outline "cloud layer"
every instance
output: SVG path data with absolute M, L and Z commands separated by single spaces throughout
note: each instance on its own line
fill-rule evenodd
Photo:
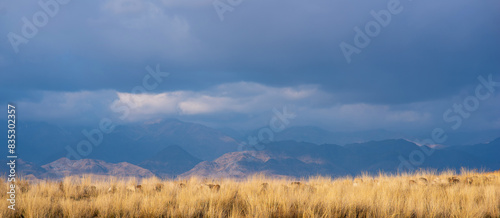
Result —
M 296 115 L 291 126 L 306 125 L 314 125 L 337 131 L 351 131 L 377 129 L 386 129 L 396 131 L 429 131 L 437 127 L 451 130 L 452 122 L 445 122 L 443 115 L 446 110 L 453 109 L 453 104 L 462 104 L 466 98 L 475 94 L 473 89 L 446 99 L 395 105 L 386 104 L 342 103 L 337 100 L 341 96 L 336 96 L 322 90 L 318 85 L 305 85 L 294 87 L 271 87 L 255 83 L 240 82 L 219 85 L 206 90 L 198 91 L 177 91 L 157 93 L 135 94 L 110 90 L 91 92 L 87 91 L 77 92 L 45 92 L 40 102 L 22 101 L 18 103 L 20 114 L 27 119 L 35 119 L 49 120 L 61 123 L 81 123 L 92 124 L 103 118 L 109 118 L 119 123 L 128 122 L 143 122 L 169 118 L 178 118 L 207 124 L 215 127 L 256 128 L 267 125 L 273 114 L 273 109 L 281 111 L 286 107 L 287 111 Z M 475 131 L 496 129 L 500 128 L 500 119 L 498 115 L 500 95 L 496 94 L 479 103 L 477 110 L 472 111 L 470 116 L 463 120 L 464 127 L 460 126 L 461 130 Z
M 232 9 L 224 13 L 224 21 L 220 20 L 212 1 L 204 0 L 132 0 L 70 1 L 48 9 L 54 12 L 43 26 L 37 27 L 37 33 L 25 43 L 19 44 L 17 54 L 7 36 L 12 33 L 22 36 L 27 21 L 33 23 L 36 14 L 47 10 L 44 6 L 57 0 L 30 1 L 5 1 L 0 3 L 0 52 L 0 103 L 17 102 L 26 108 L 25 119 L 40 120 L 69 120 L 83 122 L 105 116 L 117 116 L 112 109 L 113 105 L 137 103 L 125 121 L 135 121 L 166 117 L 177 117 L 215 124 L 252 123 L 256 126 L 266 122 L 272 109 L 288 105 L 293 106 L 300 115 L 296 124 L 328 126 L 332 128 L 360 129 L 373 128 L 424 128 L 442 123 L 442 113 L 464 93 L 470 92 L 477 85 L 477 76 L 493 74 L 494 78 L 500 78 L 500 42 L 498 2 L 462 0 L 376 1 L 361 0 L 349 1 L 244 1 L 240 4 L 229 4 Z M 392 15 L 391 19 L 359 54 L 354 54 L 348 64 L 339 46 L 342 41 L 354 45 L 356 38 L 355 26 L 364 29 L 366 24 L 375 20 L 371 12 L 386 11 L 390 2 L 399 2 L 402 12 Z M 140 95 L 131 95 L 131 89 L 141 83 L 147 65 L 157 65 L 172 74 L 158 88 Z M 493 100 L 482 102 L 481 111 L 470 120 L 471 127 L 499 128 L 498 102 L 496 94 Z

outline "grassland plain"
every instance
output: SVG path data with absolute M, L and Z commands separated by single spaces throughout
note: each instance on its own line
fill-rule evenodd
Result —
M 326 177 L 314 177 L 306 179 L 296 180 L 255 175 L 244 180 L 191 178 L 184 180 L 162 180 L 155 178 L 142 179 L 130 178 L 97 177 L 90 175 L 75 177 L 67 177 L 61 181 L 51 180 L 40 180 L 33 183 L 23 179 L 17 182 L 16 211 L 8 209 L 9 202 L 5 200 L 1 201 L 0 217 L 500 217 L 500 172 L 488 173 L 479 173 L 475 171 L 463 170 L 458 174 L 453 171 L 438 172 L 432 171 L 423 171 L 412 174 L 388 175 L 381 174 L 376 176 L 363 175 L 355 178 L 347 177 L 333 179 Z M 8 182 L 0 181 L 2 199 L 7 199 Z

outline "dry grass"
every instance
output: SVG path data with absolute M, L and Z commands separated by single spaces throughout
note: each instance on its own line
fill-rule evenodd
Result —
M 194 178 L 188 180 L 164 181 L 152 178 L 139 181 L 135 179 L 96 178 L 91 176 L 66 178 L 62 181 L 43 181 L 31 184 L 18 182 L 16 212 L 7 209 L 8 204 L 6 200 L 1 201 L 0 217 L 188 217 L 500 217 L 500 173 L 481 174 L 471 171 L 464 171 L 457 175 L 451 171 L 440 173 L 426 171 L 409 175 L 405 174 L 396 176 L 380 175 L 373 177 L 366 175 L 355 178 L 350 177 L 335 179 L 316 177 L 298 181 L 282 179 L 273 179 L 260 175 L 254 176 L 244 181 L 239 181 L 228 179 L 217 180 Z M 7 184 L 3 180 L 0 184 L 2 199 L 7 199 Z

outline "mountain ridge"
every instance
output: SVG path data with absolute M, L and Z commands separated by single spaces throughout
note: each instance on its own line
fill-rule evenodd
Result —
M 391 140 L 374 141 L 350 144 L 343 146 L 326 144 L 320 145 L 309 143 L 290 141 L 274 142 L 266 145 L 263 150 L 255 151 L 245 151 L 228 153 L 213 161 L 206 161 L 199 164 L 189 171 L 179 177 L 199 176 L 210 177 L 235 177 L 240 178 L 246 175 L 259 173 L 279 175 L 297 178 L 318 175 L 338 176 L 357 175 L 363 172 L 374 174 L 381 172 L 390 173 L 397 173 L 405 169 L 401 167 L 401 158 L 409 158 L 413 153 L 421 151 L 422 147 L 403 139 L 389 139 Z M 414 166 L 415 169 L 419 168 L 443 170 L 450 169 L 460 170 L 461 167 L 492 170 L 500 168 L 500 160 L 494 163 L 484 161 L 481 156 L 474 156 L 460 149 L 434 149 L 432 154 L 426 157 L 421 163 Z
M 153 156 L 141 162 L 138 166 L 142 167 L 151 171 L 157 176 L 161 178 L 174 178 L 178 175 L 188 171 L 203 160 L 196 158 L 180 147 L 176 145 L 172 145 L 167 147 Z
M 89 158 L 78 160 L 70 160 L 64 157 L 44 165 L 39 166 L 31 162 L 18 159 L 18 166 L 25 175 L 30 174 L 38 178 L 59 178 L 69 175 L 94 174 L 99 175 L 150 177 L 154 175 L 163 178 L 171 178 L 195 176 L 210 177 L 229 177 L 242 178 L 254 174 L 261 173 L 272 176 L 297 177 L 306 177 L 318 175 L 337 177 L 349 175 L 353 176 L 363 172 L 375 174 L 381 171 L 387 173 L 399 173 L 402 159 L 409 160 L 413 153 L 432 149 L 428 147 L 423 147 L 404 139 L 390 139 L 386 140 L 347 144 L 343 146 L 332 144 L 318 144 L 290 140 L 286 141 L 277 141 L 257 146 L 263 150 L 234 151 L 225 153 L 214 160 L 203 161 L 195 157 L 178 145 L 170 145 L 155 153 L 136 165 L 132 163 L 124 162 L 112 163 L 102 160 Z M 461 167 L 491 170 L 500 169 L 500 160 L 496 157 L 500 149 L 500 137 L 487 143 L 465 146 L 452 146 L 432 150 L 432 154 L 423 156 L 424 160 L 414 166 L 415 168 L 434 169 L 440 170 L 451 169 L 459 170 Z

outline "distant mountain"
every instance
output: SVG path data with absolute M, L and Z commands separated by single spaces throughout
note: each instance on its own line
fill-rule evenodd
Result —
M 451 169 L 459 170 L 463 167 L 473 169 L 496 170 L 500 169 L 500 161 L 497 157 L 500 150 L 500 138 L 488 143 L 466 146 L 452 146 L 441 149 L 435 149 L 428 155 L 422 150 L 429 150 L 429 147 L 421 147 L 409 141 L 398 139 L 349 144 L 344 146 L 329 144 L 318 145 L 310 143 L 291 141 L 279 141 L 267 144 L 259 151 L 251 151 L 229 152 L 212 161 L 202 161 L 194 157 L 179 146 L 170 146 L 163 149 L 137 166 L 126 162 L 116 163 L 110 163 L 100 160 L 89 159 L 73 160 L 62 158 L 40 167 L 33 163 L 20 159 L 16 160 L 17 171 L 19 175 L 28 176 L 32 175 L 38 178 L 60 178 L 64 176 L 88 174 L 124 177 L 132 176 L 139 177 L 149 177 L 155 174 L 160 177 L 167 178 L 196 176 L 205 177 L 230 177 L 241 178 L 258 173 L 281 177 L 305 177 L 319 175 L 335 177 L 349 175 L 357 175 L 364 172 L 375 174 L 379 172 L 395 173 L 401 170 L 405 171 L 409 169 L 406 165 L 402 165 L 401 158 L 416 164 L 409 167 L 440 170 Z M 8 165 L 0 166 L 4 173 L 8 173 Z
M 45 169 L 31 162 L 24 161 L 23 159 L 19 158 L 15 160 L 15 168 L 16 176 L 27 177 L 25 176 L 32 175 L 36 177 L 40 177 L 47 172 Z M 10 170 L 10 165 L 9 165 L 5 163 L 9 163 L 12 159 L 8 160 L 4 159 L 2 159 L 0 167 L 1 174 L 5 174 L 8 175 Z M 5 175 L 4 178 L 8 178 Z
M 191 169 L 203 160 L 196 158 L 178 146 L 169 146 L 156 154 L 152 157 L 145 160 L 139 164 L 139 166 L 149 170 L 157 176 L 161 178 L 173 178 L 180 174 L 187 172 Z
M 16 126 L 16 148 L 17 156 L 21 157 L 23 161 L 32 162 L 38 164 L 42 164 L 50 162 L 64 156 L 60 151 L 64 151 L 64 147 L 67 145 L 76 144 L 79 136 L 69 128 L 63 128 L 59 126 L 43 122 L 18 122 Z M 4 128 L 2 124 L 0 129 Z
M 318 144 L 334 144 L 343 145 L 353 143 L 357 143 L 377 140 L 396 139 L 405 137 L 403 134 L 383 130 L 375 130 L 352 132 L 334 132 L 323 129 L 318 127 L 310 126 L 299 126 L 287 128 L 280 132 L 275 134 L 275 141 L 281 141 L 292 140 L 302 142 L 308 142 Z
M 499 169 L 500 167 L 499 161 L 500 159 L 500 138 L 498 138 L 490 142 L 472 145 L 464 146 L 455 146 L 450 149 L 456 149 L 477 157 L 481 157 L 482 159 L 483 160 L 491 165 L 495 168 Z
M 104 161 L 100 160 L 85 159 L 77 160 L 70 160 L 66 158 L 62 158 L 48 164 L 41 166 L 46 172 L 39 177 L 49 177 L 54 178 L 67 176 L 74 175 L 91 174 L 98 175 L 106 175 L 120 177 L 150 177 L 154 175 L 151 171 L 145 169 L 135 165 L 126 162 L 116 163 L 108 163 Z
M 226 153 L 238 151 L 239 143 L 235 138 L 246 141 L 249 132 L 233 131 L 226 129 L 217 130 L 200 124 L 185 122 L 174 119 L 166 119 L 155 122 L 137 123 L 131 123 L 117 126 L 114 131 L 109 134 L 103 134 L 102 143 L 97 146 L 92 146 L 92 150 L 89 155 L 77 157 L 68 156 L 67 147 L 76 150 L 76 145 L 84 140 L 89 140 L 82 134 L 83 130 L 90 131 L 95 130 L 96 126 L 87 127 L 83 126 L 58 126 L 42 122 L 19 122 L 16 131 L 17 146 L 16 150 L 19 157 L 26 161 L 41 165 L 52 162 L 62 157 L 68 157 L 72 159 L 97 159 L 112 163 L 116 163 L 124 161 L 134 164 L 140 164 L 157 154 L 170 145 L 177 145 L 197 159 L 212 161 Z M 332 132 L 317 127 L 305 126 L 291 127 L 275 134 L 274 141 L 283 141 L 292 140 L 300 142 L 308 142 L 316 144 L 335 144 L 342 145 L 355 143 L 363 143 L 373 140 L 380 140 L 402 138 L 402 134 L 381 130 L 375 130 L 359 132 Z M 467 153 L 476 155 L 476 152 L 461 149 Z M 0 130 L 6 127 L 0 126 Z M 250 135 L 258 135 L 256 133 Z
M 381 130 L 352 133 L 331 132 L 317 127 L 291 127 L 275 134 L 275 141 L 264 146 L 264 150 L 252 152 L 250 151 L 236 152 L 240 144 L 233 138 L 229 136 L 231 130 L 224 130 L 227 134 L 220 131 L 203 125 L 171 119 L 156 122 L 142 123 L 135 123 L 117 126 L 113 132 L 102 135 L 102 143 L 91 147 L 92 151 L 72 168 L 63 168 L 60 163 L 70 161 L 59 158 L 68 156 L 67 146 L 76 150 L 76 145 L 87 138 L 82 134 L 82 130 L 92 131 L 94 127 L 82 127 L 78 126 L 62 127 L 40 122 L 19 123 L 16 130 L 17 154 L 20 158 L 17 165 L 19 171 L 39 177 L 56 177 L 66 174 L 97 173 L 102 174 L 146 176 L 155 174 L 160 177 L 171 178 L 181 175 L 228 176 L 242 177 L 249 174 L 261 172 L 269 174 L 286 176 L 333 175 L 353 175 L 363 172 L 377 173 L 378 171 L 396 172 L 401 163 L 401 158 L 421 158 L 415 152 L 428 147 L 420 147 L 409 141 L 397 139 L 369 141 L 373 139 L 398 138 L 399 134 Z M 430 156 L 425 155 L 422 164 L 415 167 L 442 169 L 458 169 L 462 167 L 492 169 L 499 169 L 500 138 L 489 142 L 467 146 L 438 146 Z M 231 135 L 241 136 L 242 132 L 233 132 Z M 5 172 L 9 172 L 5 165 L 0 167 Z
M 444 144 L 450 146 L 473 145 L 479 144 L 490 141 L 493 141 L 499 137 L 500 137 L 500 132 L 497 130 L 482 130 L 480 131 L 473 132 L 461 131 L 452 131 L 447 133 L 448 137 L 448 138 Z M 425 138 L 428 138 L 429 133 L 425 133 Z
M 293 141 L 287 141 L 285 142 L 276 142 L 267 145 L 266 149 L 259 151 L 245 151 L 228 153 L 213 161 L 206 161 L 199 164 L 187 173 L 181 175 L 181 177 L 187 177 L 195 175 L 205 177 L 236 177 L 240 178 L 257 173 L 263 173 L 269 175 L 277 175 L 282 176 L 297 177 L 318 175 L 339 176 L 346 175 L 350 173 L 329 160 L 324 158 L 314 150 L 320 151 L 322 146 L 309 143 L 301 143 Z M 341 146 L 332 147 L 332 151 Z
M 257 152 L 244 151 L 242 152 L 234 152 L 226 154 L 214 161 L 206 161 L 197 165 L 190 171 L 179 176 L 182 177 L 198 176 L 203 177 L 228 177 L 243 178 L 252 174 L 261 173 L 271 176 L 301 177 L 319 175 L 334 176 L 338 176 L 347 175 L 347 172 L 329 163 L 324 163 L 320 160 L 318 161 L 311 159 L 309 161 L 305 162 L 294 158 L 274 156 L 266 154 L 261 151 Z
M 408 161 L 411 157 L 413 161 L 418 164 L 411 166 L 417 168 L 430 168 L 439 170 L 452 169 L 458 170 L 463 167 L 470 168 L 487 168 L 491 170 L 494 166 L 489 164 L 481 157 L 471 155 L 456 149 L 434 149 L 429 156 L 422 150 L 431 150 L 431 148 L 424 146 L 420 147 L 413 143 L 405 140 L 384 140 L 382 141 L 374 141 L 363 143 L 346 145 L 347 148 L 359 158 L 359 163 L 361 163 L 358 168 L 353 168 L 354 172 L 359 172 L 364 171 L 372 173 L 377 173 L 378 171 L 391 172 L 397 172 L 397 168 L 401 163 L 400 157 Z
M 211 160 L 216 158 L 227 152 L 235 151 L 238 146 L 237 141 L 229 137 L 214 129 L 198 124 L 183 122 L 173 119 L 169 119 L 154 123 L 132 124 L 118 126 L 112 133 L 105 135 L 105 139 L 101 145 L 97 147 L 88 158 L 105 160 L 111 162 L 127 161 L 131 163 L 138 164 L 164 149 L 169 145 L 177 145 L 190 153 L 197 158 L 205 160 Z
M 411 165 L 414 169 L 425 168 L 441 170 L 450 169 L 458 170 L 462 167 L 491 170 L 498 169 L 499 159 L 495 162 L 485 161 L 486 155 L 473 155 L 458 149 L 434 149 L 430 155 L 425 154 L 422 149 L 428 150 L 428 147 L 420 147 L 409 141 L 400 139 L 396 140 L 373 141 L 362 143 L 349 144 L 344 146 L 329 144 L 317 145 L 309 143 L 290 141 L 273 142 L 266 145 L 264 150 L 258 151 L 245 151 L 228 153 L 213 161 L 201 162 L 188 172 L 180 176 L 187 177 L 195 175 L 206 177 L 243 177 L 256 173 L 263 173 L 271 175 L 276 175 L 298 177 L 305 177 L 315 175 L 340 176 L 345 175 L 355 175 L 365 172 L 375 174 L 379 172 L 396 173 L 400 170 L 406 171 L 411 169 L 402 164 L 401 158 L 409 161 L 410 157 L 416 165 Z
M 234 139 L 217 130 L 199 124 L 184 122 L 174 119 L 169 119 L 151 123 L 134 123 L 117 126 L 114 131 L 108 134 L 103 133 L 102 143 L 97 146 L 92 146 L 92 150 L 88 156 L 80 156 L 80 158 L 97 159 L 115 163 L 125 161 L 131 163 L 137 164 L 153 156 L 164 149 L 169 145 L 177 145 L 185 150 L 197 158 L 204 160 L 212 160 L 228 152 L 236 151 L 238 147 L 238 142 Z M 18 142 L 17 152 L 19 156 L 25 160 L 33 162 L 40 165 L 52 162 L 62 157 L 68 157 L 67 145 L 75 151 L 78 143 L 89 139 L 82 134 L 83 129 L 90 132 L 97 127 L 82 127 L 78 126 L 62 127 L 40 122 L 19 123 L 16 130 Z M 70 156 L 71 159 L 79 159 L 74 157 Z M 92 137 L 98 138 L 94 134 Z
M 343 131 L 331 131 L 315 126 L 296 126 L 287 128 L 282 131 L 275 134 L 275 141 L 280 141 L 293 140 L 301 142 L 308 142 L 318 144 L 334 144 L 343 145 L 355 143 L 359 143 L 373 141 L 378 141 L 390 139 L 402 139 L 400 138 L 410 139 L 416 141 L 425 139 L 429 137 L 429 133 L 427 132 L 416 133 L 409 135 L 407 134 L 380 129 L 347 132 Z M 481 142 L 493 140 L 500 136 L 498 130 L 487 130 L 489 131 L 467 132 L 460 132 L 456 131 L 447 133 L 449 137 L 444 144 L 448 146 L 477 144 Z M 241 137 L 242 132 L 231 131 L 224 128 L 224 131 L 233 137 L 245 140 L 247 137 Z M 257 130 L 249 135 L 255 135 L 259 132 Z

